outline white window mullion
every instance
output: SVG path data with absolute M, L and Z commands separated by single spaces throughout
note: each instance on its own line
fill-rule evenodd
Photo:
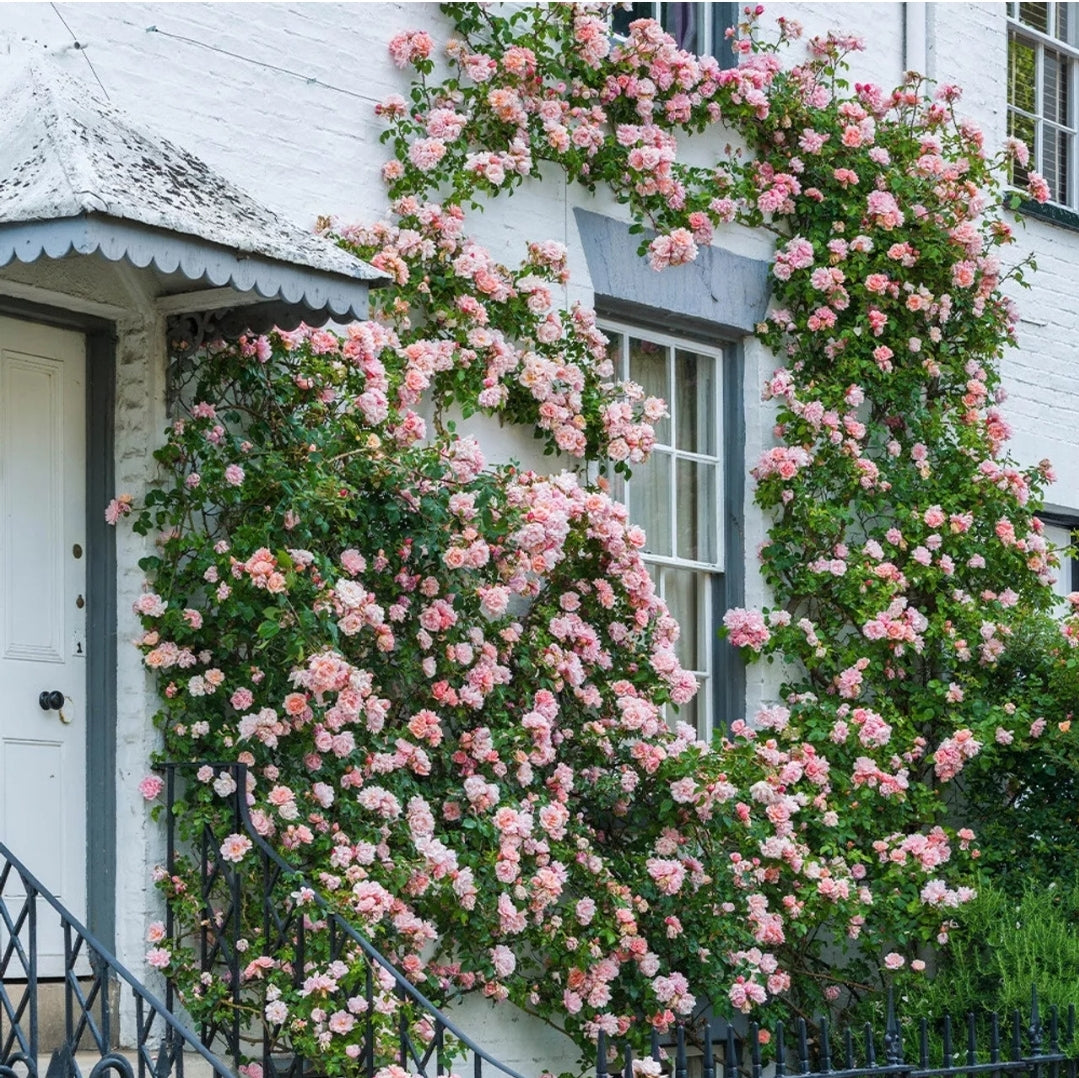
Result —
M 1034 167 L 1044 174 L 1045 159 L 1044 154 L 1044 43 L 1038 42 L 1035 47 L 1034 103 L 1035 107 L 1035 148 L 1033 148 Z
M 672 450 L 669 461 L 668 512 L 671 525 L 671 539 L 670 552 L 676 560 L 679 556 L 679 520 L 677 492 L 678 488 L 678 471 L 679 417 L 676 399 L 678 388 L 676 382 L 675 349 L 673 345 L 668 344 L 666 351 L 667 384 L 672 398 L 668 403 L 668 410 L 670 414 L 670 443 Z

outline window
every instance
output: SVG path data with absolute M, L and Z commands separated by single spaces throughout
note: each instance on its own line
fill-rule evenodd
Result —
M 1009 23 L 1008 46 L 1008 134 L 1025 142 L 1032 152 L 1025 168 L 1018 163 L 1012 165 L 1012 182 L 1017 186 L 1025 186 L 1029 171 L 1039 171 L 1048 183 L 1051 201 L 1066 207 L 1079 208 L 1079 192 L 1076 175 L 1076 81 L 1079 76 L 1079 5 L 1060 2 L 1026 3 L 1013 1 L 1008 4 Z
M 612 29 L 616 35 L 627 36 L 631 22 L 643 18 L 655 18 L 675 40 L 679 47 L 694 54 L 715 56 L 725 68 L 734 66 L 733 52 L 725 40 L 725 30 L 738 22 L 737 5 L 733 3 L 704 3 L 694 2 L 674 3 L 664 2 L 636 2 L 613 8 Z
M 642 384 L 647 395 L 666 399 L 670 415 L 655 424 L 656 445 L 647 464 L 634 466 L 632 477 L 619 492 L 628 506 L 631 519 L 643 527 L 648 535 L 644 555 L 657 589 L 682 629 L 677 649 L 682 667 L 695 673 L 701 686 L 695 700 L 679 709 L 678 718 L 695 727 L 702 738 L 711 737 L 718 694 L 716 670 L 717 618 L 723 614 L 723 488 L 724 484 L 721 380 L 724 352 L 673 338 L 608 322 L 602 327 L 610 341 L 609 349 L 617 376 Z
M 1060 566 L 1056 571 L 1057 579 L 1053 586 L 1053 591 L 1060 601 L 1059 610 L 1063 613 L 1071 612 L 1065 600 L 1068 594 L 1079 589 L 1079 561 L 1075 554 L 1075 546 L 1079 525 L 1075 519 L 1054 514 L 1039 514 L 1043 522 L 1045 539 L 1060 553 Z

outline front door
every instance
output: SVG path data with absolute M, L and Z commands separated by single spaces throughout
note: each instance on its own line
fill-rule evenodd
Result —
M 77 333 L 0 317 L 0 840 L 81 920 L 86 921 L 86 685 L 85 338 Z M 50 910 L 40 908 L 39 975 L 54 976 L 62 972 L 62 936 Z M 6 897 L 15 897 L 10 883 Z

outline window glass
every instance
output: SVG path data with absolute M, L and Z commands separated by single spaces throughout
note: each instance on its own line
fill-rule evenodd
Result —
M 1009 43 L 1009 100 L 1012 106 L 1032 114 L 1036 112 L 1036 51 L 1034 45 L 1024 39 L 1013 36 Z
M 645 2 L 635 2 L 627 5 L 617 5 L 613 8 L 611 25 L 614 33 L 624 37 L 628 36 L 631 23 L 638 19 L 645 18 L 656 18 L 656 4 Z
M 715 361 L 713 357 L 679 350 L 675 354 L 675 381 L 676 387 L 674 411 L 678 418 L 676 438 L 677 448 L 687 452 L 716 454 L 716 422 Z
M 726 15 L 732 22 L 738 17 L 725 10 L 729 5 L 700 2 L 666 2 L 645 3 L 637 2 L 626 5 L 616 5 L 611 12 L 611 29 L 616 36 L 627 37 L 633 21 L 643 18 L 654 18 L 673 38 L 680 48 L 699 55 L 715 55 L 724 42 L 725 25 L 719 25 Z
M 1075 555 L 1063 553 L 1072 547 L 1072 530 L 1065 525 L 1044 524 L 1044 535 L 1049 544 L 1060 552 L 1061 565 L 1057 571 L 1057 579 L 1053 586 L 1054 593 L 1063 601 L 1066 596 L 1076 588 L 1073 587 Z M 1067 612 L 1062 605 L 1062 611 Z
M 641 385 L 648 396 L 658 397 L 668 402 L 668 412 L 673 396 L 669 377 L 668 348 L 647 340 L 631 339 L 629 359 L 629 379 Z M 653 424 L 657 441 L 662 444 L 671 444 L 670 417 L 666 416 Z
M 672 519 L 670 508 L 671 480 L 671 456 L 657 449 L 646 463 L 633 468 L 633 479 L 626 499 L 634 522 L 644 528 L 647 536 L 646 552 L 667 557 L 673 556 Z
M 1045 33 L 1049 32 L 1049 3 L 1027 3 L 1019 3 L 1019 20 L 1025 25 Z
M 706 4 L 683 2 L 683 3 L 663 3 L 663 26 L 673 36 L 680 48 L 698 55 L 707 50 L 703 38 L 703 17 L 707 15 L 709 8 Z

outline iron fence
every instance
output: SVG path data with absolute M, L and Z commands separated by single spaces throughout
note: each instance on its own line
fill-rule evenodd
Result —
M 89 1066 L 89 1078 L 102 1078 L 107 1072 L 122 1078 L 183 1078 L 185 1063 L 198 1062 L 200 1078 L 235 1078 L 232 1071 L 174 1016 L 170 1009 L 134 977 L 29 871 L 5 846 L 0 842 L 0 1078 L 38 1078 L 43 1055 L 48 1052 L 47 1078 L 79 1078 L 82 1067 Z M 46 980 L 56 982 L 63 996 L 63 1015 L 58 1044 L 47 1044 L 43 1035 L 41 989 Z M 46 930 L 53 941 L 62 939 L 62 966 L 44 976 L 42 957 L 57 944 L 44 942 Z M 129 1014 L 134 1025 L 131 1050 L 118 1051 L 118 1015 Z

